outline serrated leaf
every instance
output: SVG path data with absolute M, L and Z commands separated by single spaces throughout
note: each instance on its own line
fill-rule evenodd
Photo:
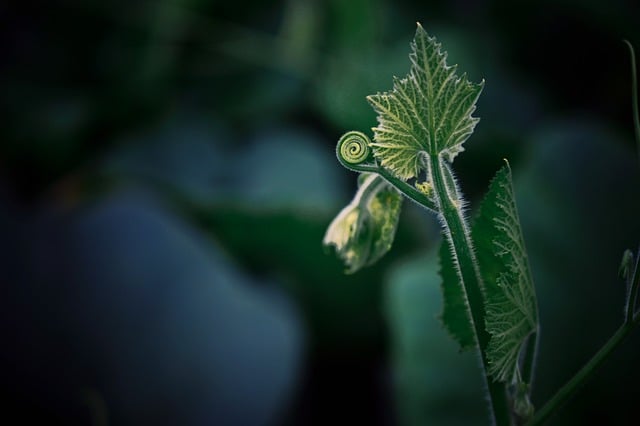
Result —
M 462 283 L 459 279 L 451 252 L 446 241 L 443 241 L 439 250 L 440 264 L 440 274 L 442 281 L 443 303 L 443 311 L 440 318 L 445 328 L 460 345 L 462 351 L 476 346 L 475 334 L 469 305 L 466 295 L 462 287 Z
M 377 174 L 362 173 L 359 183 L 359 188 L 353 199 L 336 217 L 328 227 L 322 243 L 326 246 L 333 246 L 347 267 L 346 273 L 353 273 L 362 268 L 373 264 L 389 251 L 394 239 L 402 202 L 402 195 Z
M 489 374 L 499 381 L 511 383 L 515 383 L 519 377 L 518 364 L 521 351 L 528 338 L 538 327 L 538 318 L 536 297 L 514 197 L 511 171 L 508 163 L 496 174 L 482 203 L 472 230 L 472 236 L 475 242 L 477 257 L 485 287 L 486 299 L 486 328 L 490 336 L 486 354 L 489 361 Z
M 371 145 L 375 156 L 383 167 L 387 168 L 399 178 L 405 180 L 418 176 L 423 167 L 422 162 L 424 155 L 444 155 L 447 160 L 451 162 L 457 154 L 463 150 L 463 143 L 471 135 L 478 120 L 471 115 L 475 109 L 475 104 L 484 84 L 475 84 L 467 80 L 466 75 L 458 76 L 456 72 L 456 66 L 448 66 L 446 62 L 447 53 L 441 51 L 441 45 L 418 24 L 417 30 L 411 46 L 412 50 L 410 55 L 411 67 L 409 74 L 403 79 L 394 79 L 393 91 L 368 96 L 368 100 L 378 114 L 378 126 L 374 128 L 374 140 Z

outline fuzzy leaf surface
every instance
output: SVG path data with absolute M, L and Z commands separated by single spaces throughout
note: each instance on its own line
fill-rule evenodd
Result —
M 527 255 L 514 196 L 511 171 L 508 163 L 496 174 L 482 203 L 472 230 L 472 236 L 476 244 L 476 252 L 485 286 L 486 298 L 486 328 L 490 336 L 487 354 L 490 375 L 502 382 L 515 383 L 520 375 L 518 363 L 521 351 L 528 338 L 538 327 L 537 303 Z
M 472 117 L 477 99 L 483 87 L 483 83 L 477 84 L 470 82 L 464 74 L 460 77 L 456 73 L 456 66 L 448 66 L 446 62 L 447 54 L 441 50 L 441 45 L 418 24 L 410 54 L 411 67 L 408 75 L 401 79 L 395 78 L 392 91 L 367 96 L 368 100 L 378 115 L 378 126 L 374 128 L 374 140 L 371 145 L 375 156 L 383 167 L 388 169 L 399 178 L 405 180 L 418 176 L 423 167 L 423 155 L 443 155 L 450 163 L 457 154 L 463 150 L 463 143 L 472 133 L 479 119 Z
M 439 252 L 440 262 L 440 275 L 442 279 L 443 305 L 443 311 L 440 318 L 445 328 L 459 344 L 462 350 L 470 349 L 476 346 L 476 342 L 469 304 L 461 282 L 456 271 L 456 266 L 449 247 L 446 241 L 442 241 Z

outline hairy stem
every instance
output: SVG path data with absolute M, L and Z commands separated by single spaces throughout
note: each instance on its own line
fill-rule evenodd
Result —
M 433 201 L 424 194 L 416 189 L 416 188 L 397 178 L 381 167 L 378 172 L 382 177 L 397 188 L 406 196 L 410 199 L 428 209 L 434 212 L 436 211 L 436 206 Z
M 475 258 L 473 246 L 468 225 L 463 214 L 462 201 L 458 194 L 458 189 L 449 166 L 441 156 L 429 156 L 428 170 L 434 190 L 435 198 L 447 241 L 452 251 L 458 275 L 462 284 L 463 292 L 468 302 L 474 330 L 481 356 L 485 383 L 489 392 L 494 424 L 501 426 L 510 424 L 510 411 L 506 388 L 503 384 L 492 380 L 488 376 L 488 360 L 485 353 L 489 342 L 489 335 L 485 328 L 485 304 L 478 264 Z
M 437 207 L 433 201 L 423 193 L 419 191 L 414 187 L 406 182 L 396 177 L 384 168 L 379 166 L 376 164 L 354 164 L 346 162 L 339 154 L 338 159 L 343 166 L 348 169 L 357 172 L 376 173 L 381 176 L 408 198 L 429 210 L 433 212 L 437 212 Z
M 541 409 L 537 411 L 533 418 L 526 426 L 540 425 L 556 412 L 575 392 L 581 388 L 584 384 L 603 363 L 609 356 L 623 341 L 638 323 L 640 318 L 637 314 L 632 320 L 623 324 L 613 335 L 607 342 L 580 371 L 561 388 L 555 394 Z

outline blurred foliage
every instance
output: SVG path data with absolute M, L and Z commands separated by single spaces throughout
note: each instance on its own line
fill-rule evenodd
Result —
M 437 249 L 403 261 L 389 271 L 386 288 L 386 304 L 392 348 L 393 383 L 396 389 L 395 399 L 399 415 L 399 424 L 410 426 L 434 424 L 463 425 L 473 424 L 488 414 L 488 407 L 483 407 L 484 402 L 481 375 L 477 374 L 478 361 L 472 352 L 460 353 L 458 344 L 436 319 L 436 313 L 441 312 L 442 302 Z
M 534 391 L 534 401 L 544 401 L 601 347 L 623 319 L 624 282 L 616 273 L 625 247 L 637 247 L 640 224 L 637 219 L 640 211 L 640 176 L 637 157 L 622 144 L 618 136 L 596 119 L 590 121 L 561 120 L 550 123 L 531 135 L 533 152 L 516 185 L 522 224 L 530 255 L 530 260 L 537 289 L 540 313 L 541 333 L 538 363 L 538 383 Z M 625 344 L 577 397 L 554 419 L 557 424 L 604 423 L 626 423 L 637 415 L 634 404 L 637 394 L 624 389 L 640 378 L 640 371 L 633 366 L 640 340 L 638 333 L 634 333 Z
M 0 131 L 0 263 L 2 335 L 2 421 L 17 413 L 24 419 L 47 424 L 87 424 L 92 416 L 116 424 L 322 424 L 416 424 L 406 418 L 459 423 L 478 414 L 478 378 L 467 357 L 460 358 L 433 318 L 439 312 L 430 255 L 417 256 L 436 247 L 437 225 L 413 205 L 404 211 L 393 250 L 379 265 L 348 277 L 337 260 L 320 248 L 324 229 L 354 191 L 356 175 L 344 172 L 332 155 L 338 135 L 352 129 L 369 131 L 376 119 L 363 96 L 391 88 L 391 76 L 406 72 L 408 45 L 418 20 L 448 48 L 451 63 L 464 62 L 472 80 L 487 82 L 477 110 L 482 122 L 455 167 L 472 206 L 505 156 L 511 160 L 525 237 L 538 290 L 542 331 L 534 404 L 540 404 L 592 354 L 620 321 L 624 285 L 615 276 L 622 250 L 636 247 L 639 239 L 638 172 L 631 130 L 628 58 L 621 38 L 640 46 L 639 4 L 628 1 L 435 1 L 248 1 L 144 0 L 107 2 L 60 0 L 43 4 L 27 1 L 0 4 L 0 31 L 4 47 L 0 65 L 2 127 Z M 639 380 L 637 332 L 552 424 L 630 423 Z

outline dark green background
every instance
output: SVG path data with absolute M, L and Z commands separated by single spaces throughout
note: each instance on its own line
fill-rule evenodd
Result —
M 406 201 L 393 250 L 376 266 L 347 277 L 338 261 L 320 247 L 325 228 L 355 190 L 356 176 L 340 167 L 332 152 L 339 136 L 347 130 L 368 131 L 377 122 L 364 96 L 391 88 L 392 76 L 407 73 L 409 45 L 417 20 L 443 43 L 450 60 L 475 81 L 487 80 L 476 114 L 482 121 L 454 165 L 472 210 L 504 157 L 512 163 L 521 218 L 537 288 L 542 328 L 534 403 L 539 406 L 601 346 L 622 319 L 623 282 L 616 275 L 622 252 L 640 243 L 640 168 L 632 130 L 629 56 L 622 38 L 640 46 L 640 7 L 637 1 L 337 1 L 292 0 L 287 2 L 175 0 L 97 2 L 72 0 L 48 2 L 5 2 L 0 8 L 2 47 L 0 58 L 0 235 L 2 424 L 12 415 L 41 424 L 293 425 L 320 424 L 487 424 L 477 362 L 472 354 L 460 354 L 435 320 L 441 308 L 435 253 L 439 240 L 436 220 Z M 636 332 L 550 424 L 637 424 L 640 332 Z

